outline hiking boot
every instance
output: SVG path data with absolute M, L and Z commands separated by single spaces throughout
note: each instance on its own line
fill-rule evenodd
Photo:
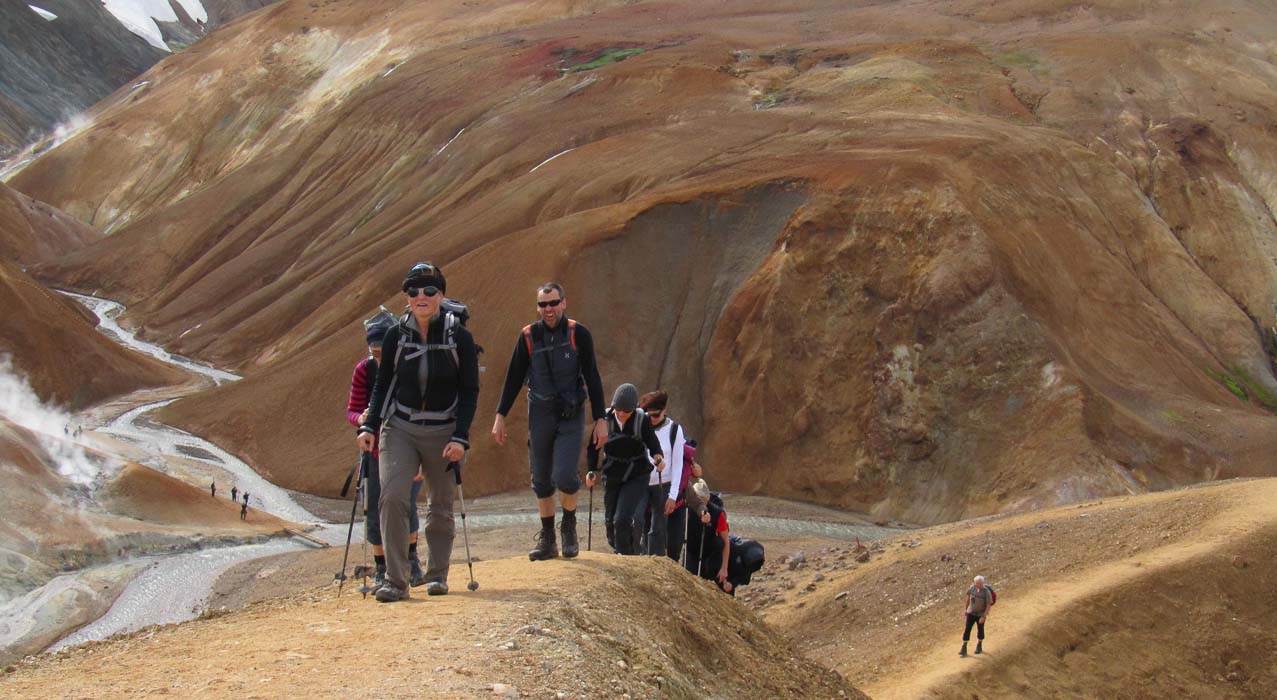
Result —
M 426 575 L 422 569 L 419 561 L 415 559 L 411 559 L 411 568 L 409 580 L 409 587 L 417 587 L 427 583 Z
M 982 654 L 982 640 L 979 640 L 974 651 L 975 654 Z
M 380 602 L 386 603 L 389 602 L 396 602 L 408 599 L 410 596 L 408 589 L 402 589 L 387 581 L 382 587 L 378 588 L 375 594 L 375 598 Z
M 562 539 L 562 556 L 566 558 L 573 558 L 579 555 L 579 544 L 577 536 L 576 523 L 574 518 L 570 519 L 566 518 L 561 523 L 560 528 Z
M 449 591 L 446 581 L 437 581 L 429 581 L 426 586 L 426 591 L 429 596 L 437 596 L 446 595 Z
M 961 647 L 959 654 L 960 657 L 967 657 L 967 644 L 968 643 L 964 642 Z
M 553 527 L 547 528 L 543 527 L 538 534 L 536 547 L 528 553 L 530 561 L 549 560 L 559 556 L 559 552 L 557 546 L 555 533 Z
M 386 581 L 386 569 L 385 565 L 377 565 L 373 585 L 373 589 L 374 591 L 382 587 Z

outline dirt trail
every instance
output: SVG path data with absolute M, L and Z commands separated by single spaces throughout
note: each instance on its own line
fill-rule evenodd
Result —
M 1128 498 L 1013 517 L 978 520 L 912 533 L 874 562 L 835 580 L 812 600 L 792 599 L 767 615 L 785 631 L 808 630 L 808 656 L 840 670 L 874 698 L 970 697 L 972 693 L 1078 693 L 1127 690 L 1138 695 L 1156 692 L 1157 687 L 1192 694 L 1206 692 L 1223 695 L 1241 692 L 1246 675 L 1238 670 L 1272 641 L 1247 631 L 1210 644 L 1194 644 L 1196 627 L 1215 614 L 1231 629 L 1268 614 L 1263 581 L 1272 578 L 1267 555 L 1258 551 L 1277 529 L 1277 480 L 1258 480 Z M 961 597 L 973 572 L 985 573 L 998 588 L 1001 600 L 989 618 L 989 653 L 960 659 Z M 1137 670 L 1153 655 L 1164 668 L 1160 678 L 1145 678 Z M 1247 693 L 1273 679 L 1251 677 Z M 1107 643 L 1115 634 L 1130 637 L 1123 646 Z M 1172 599 L 1153 613 L 1149 599 Z M 1161 635 L 1184 642 L 1166 645 L 1152 640 Z M 873 618 L 856 620 L 866 601 Z M 867 628 L 858 634 L 847 629 L 858 624 Z
M 466 592 L 466 568 L 453 566 L 448 595 L 385 606 L 348 590 L 338 599 L 331 588 L 260 603 L 238 611 L 178 625 L 161 627 L 41 658 L 0 679 L 0 697 L 113 697 L 176 694 L 197 697 L 335 697 L 357 692 L 369 697 L 470 697 L 493 694 L 493 684 L 505 684 L 512 697 L 618 697 L 627 692 L 633 698 L 732 697 L 864 697 L 836 675 L 800 657 L 794 648 L 735 601 L 662 559 L 586 554 L 578 560 L 531 564 L 525 559 L 486 560 L 474 566 L 481 588 L 475 593 Z

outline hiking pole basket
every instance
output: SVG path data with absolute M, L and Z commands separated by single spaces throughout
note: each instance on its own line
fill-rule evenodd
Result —
M 459 462 L 450 462 L 447 468 L 453 471 L 461 505 L 461 514 L 463 529 L 463 540 L 465 544 L 467 563 L 470 581 L 467 585 L 468 590 L 472 591 L 478 591 L 479 585 L 474 577 L 473 570 L 473 562 L 468 541 L 468 535 L 467 520 L 464 497 L 464 489 L 462 484 L 461 469 Z
M 337 576 L 339 582 L 339 586 L 337 595 L 340 597 L 346 576 L 346 569 L 353 530 L 354 521 L 359 502 L 359 489 L 356 488 L 352 501 L 352 507 L 343 557 L 342 567 Z M 358 478 L 362 479 L 367 466 L 368 459 L 372 456 L 370 452 L 361 452 L 360 458 Z

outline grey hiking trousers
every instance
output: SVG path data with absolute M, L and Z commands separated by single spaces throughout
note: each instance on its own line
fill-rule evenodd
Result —
M 532 488 L 536 497 L 541 499 L 553 496 L 556 489 L 563 494 L 575 494 L 580 488 L 579 464 L 584 434 L 584 418 L 581 412 L 569 419 L 560 418 L 553 402 L 536 401 L 529 397 L 528 404 L 529 426 L 529 451 Z
M 446 471 L 447 464 L 441 453 L 454 432 L 455 424 L 435 425 L 418 425 L 394 416 L 383 426 L 380 437 L 380 478 L 381 492 L 379 502 L 382 539 L 386 557 L 387 581 L 402 589 L 407 590 L 410 565 L 408 555 L 408 535 L 409 511 L 414 508 L 412 496 L 412 481 L 420 465 L 423 469 L 427 493 L 425 527 L 425 538 L 428 552 L 426 574 L 429 581 L 447 581 L 455 530 L 453 505 L 456 486 L 453 473 Z

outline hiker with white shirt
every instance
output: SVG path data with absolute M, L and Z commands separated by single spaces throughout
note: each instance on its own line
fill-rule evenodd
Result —
M 640 398 L 639 405 L 651 422 L 666 458 L 667 468 L 663 470 L 653 469 L 649 478 L 648 493 L 648 513 L 644 554 L 659 556 L 667 554 L 669 538 L 677 536 L 669 530 L 669 519 L 676 509 L 678 497 L 677 490 L 682 483 L 684 445 L 686 436 L 680 426 L 665 414 L 669 398 L 667 392 L 659 390 L 645 394 Z M 687 525 L 683 522 L 676 525 L 684 530 Z

